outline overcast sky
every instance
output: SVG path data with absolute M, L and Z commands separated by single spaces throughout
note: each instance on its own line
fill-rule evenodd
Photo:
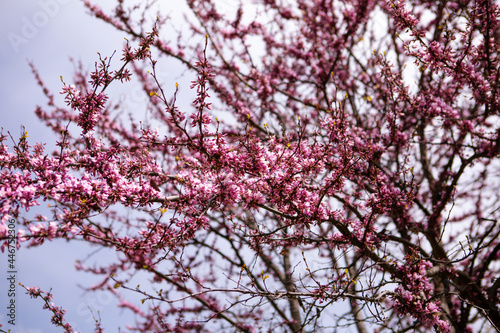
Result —
M 89 16 L 79 0 L 2 0 L 0 5 L 0 111 L 2 116 L 0 122 L 3 132 L 11 132 L 14 138 L 19 137 L 21 125 L 25 126 L 29 136 L 29 143 L 40 141 L 48 143 L 48 147 L 54 147 L 55 140 L 51 133 L 34 115 L 36 105 L 44 106 L 46 101 L 28 66 L 28 60 L 33 62 L 49 88 L 56 94 L 61 90 L 61 75 L 67 84 L 71 82 L 73 70 L 69 57 L 79 59 L 91 69 L 97 58 L 97 50 L 104 56 L 112 54 L 116 50 L 119 56 L 126 35 L 116 31 L 110 26 Z M 90 332 L 94 326 L 90 307 L 96 316 L 99 310 L 102 323 L 107 332 L 118 332 L 130 318 L 130 312 L 124 312 L 111 305 L 116 303 L 108 294 L 83 294 L 77 285 L 90 286 L 94 280 L 83 274 L 75 272 L 74 263 L 76 259 L 84 259 L 89 251 L 88 247 L 83 244 L 58 241 L 38 248 L 26 250 L 22 248 L 17 253 L 17 281 L 27 286 L 38 286 L 47 291 L 51 288 L 54 295 L 53 302 L 67 310 L 66 319 L 79 331 Z M 7 326 L 6 307 L 8 301 L 7 270 L 7 256 L 4 252 L 0 257 L 0 323 L 4 324 L 3 329 L 23 333 L 52 332 L 61 331 L 50 324 L 50 312 L 42 309 L 43 303 L 41 299 L 29 299 L 22 288 L 18 286 L 16 298 L 16 327 Z M 109 7 L 115 1 L 99 0 L 100 5 Z M 132 85 L 131 96 L 140 91 L 140 87 Z M 169 75 L 169 69 L 163 68 L 163 75 Z M 140 102 L 142 97 L 138 97 L 134 100 Z

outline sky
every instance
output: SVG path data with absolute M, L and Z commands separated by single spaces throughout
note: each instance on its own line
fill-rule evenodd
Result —
M 4 134 L 10 132 L 15 139 L 19 137 L 21 126 L 25 126 L 31 144 L 38 142 L 46 142 L 48 148 L 55 147 L 55 137 L 35 116 L 34 111 L 37 105 L 44 106 L 46 101 L 31 72 L 28 61 L 32 61 L 50 90 L 57 95 L 62 86 L 60 75 L 66 83 L 71 83 L 73 68 L 70 57 L 80 61 L 90 70 L 98 58 L 97 51 L 106 57 L 117 51 L 117 61 L 124 43 L 125 34 L 116 31 L 110 26 L 88 15 L 80 0 L 1 0 L 0 5 L 0 117 L 0 125 Z M 53 302 L 67 310 L 66 318 L 78 331 L 91 332 L 94 326 L 94 317 L 99 318 L 106 332 L 118 332 L 130 318 L 130 313 L 116 308 L 116 300 L 106 293 L 86 294 L 77 285 L 90 286 L 95 279 L 74 269 L 75 260 L 85 258 L 91 249 L 83 243 L 69 243 L 60 240 L 32 249 L 21 248 L 16 254 L 16 281 L 28 286 L 37 286 L 46 291 L 52 290 L 54 295 Z M 60 330 L 50 324 L 51 313 L 43 309 L 42 299 L 30 299 L 22 287 L 17 286 L 15 299 L 16 305 L 15 326 L 7 325 L 8 320 L 6 307 L 10 299 L 8 292 L 7 253 L 0 253 L 0 323 L 4 325 L 1 329 L 22 333 L 56 332 Z M 144 99 L 139 85 L 128 86 L 126 103 L 130 107 L 140 106 Z M 169 68 L 167 63 L 161 74 L 165 77 L 172 77 L 172 86 L 182 74 L 178 68 Z M 98 4 L 108 9 L 114 1 L 102 0 Z M 106 255 L 98 252 L 97 256 Z

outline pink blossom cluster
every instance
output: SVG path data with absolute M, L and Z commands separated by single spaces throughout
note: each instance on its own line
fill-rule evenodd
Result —
M 440 332 L 450 332 L 450 324 L 446 321 L 440 318 L 441 312 L 440 301 L 435 301 L 431 299 L 433 289 L 432 285 L 426 275 L 428 270 L 433 266 L 430 262 L 416 258 L 410 255 L 407 259 L 407 264 L 400 268 L 404 275 L 403 284 L 395 288 L 395 291 L 398 296 L 395 300 L 397 311 L 402 315 L 411 315 L 425 325 L 430 327 L 434 326 L 438 327 Z

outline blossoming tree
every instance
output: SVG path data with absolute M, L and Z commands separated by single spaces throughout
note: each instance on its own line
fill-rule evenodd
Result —
M 130 329 L 142 332 L 194 331 L 235 332 L 320 332 L 348 326 L 359 332 L 404 331 L 470 332 L 482 328 L 500 331 L 499 154 L 500 10 L 494 1 L 263 0 L 237 5 L 232 12 L 224 11 L 217 0 L 189 0 L 191 30 L 175 36 L 167 18 L 151 4 L 130 5 L 120 0 L 112 14 L 85 0 L 91 13 L 129 35 L 121 60 L 116 57 L 99 58 L 93 73 L 77 72 L 73 82 L 62 83 L 66 105 L 59 105 L 40 77 L 36 76 L 48 99 L 48 107 L 36 109 L 37 116 L 58 135 L 58 150 L 49 154 L 41 143 L 30 144 L 26 135 L 18 139 L 2 133 L 0 151 L 0 236 L 6 249 L 8 220 L 15 217 L 19 221 L 18 246 L 37 246 L 56 238 L 78 240 L 117 251 L 115 263 L 91 267 L 78 262 L 77 268 L 102 277 L 101 282 L 91 288 L 111 291 L 136 316 Z M 121 104 L 107 87 L 138 77 L 149 100 L 147 107 L 153 120 L 149 126 L 114 117 Z M 190 108 L 178 107 L 178 84 L 160 85 L 157 72 L 165 58 L 174 58 L 198 76 L 191 86 L 196 96 Z M 64 311 L 51 303 L 51 295 L 34 286 L 25 286 L 29 295 L 42 298 L 53 315 L 53 323 L 71 332 L 71 324 L 64 320 Z M 151 276 L 148 285 L 131 286 L 130 279 L 137 271 Z M 23 216 L 25 210 L 35 212 L 42 201 L 50 202 L 51 214 Z M 126 300 L 127 291 L 142 295 L 139 305 Z

